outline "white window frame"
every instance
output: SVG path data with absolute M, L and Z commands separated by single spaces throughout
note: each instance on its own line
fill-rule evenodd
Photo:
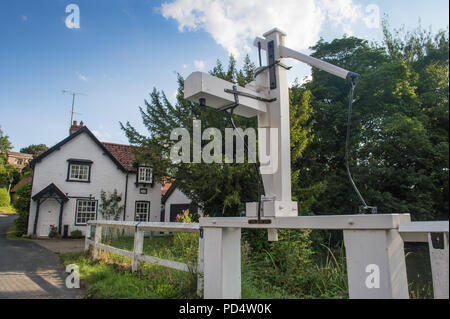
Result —
M 153 176 L 152 169 L 151 167 L 141 166 L 138 169 L 138 183 L 142 183 L 149 184 L 153 182 Z
M 83 199 L 77 199 L 76 205 L 75 220 L 75 225 L 86 225 L 88 220 L 96 220 L 97 218 L 97 200 Z M 80 220 L 80 214 L 85 214 L 81 218 Z M 89 215 L 93 215 L 94 216 L 89 216 Z M 94 208 L 93 212 L 92 208 Z
M 148 201 L 136 201 L 135 208 L 135 217 L 134 219 L 135 221 L 146 222 L 149 220 L 150 214 L 150 202 Z M 142 218 L 143 215 L 147 216 L 145 217 L 147 218 Z M 143 207 L 146 207 L 146 211 L 142 210 L 145 208 Z
M 69 176 L 68 180 L 71 181 L 79 181 L 88 182 L 90 179 L 90 172 L 91 166 L 86 164 L 72 163 L 70 163 L 69 166 Z M 80 173 L 81 169 L 85 169 L 86 175 L 85 173 L 86 177 L 84 178 L 80 178 Z M 73 168 L 75 168 L 75 167 L 79 168 L 76 170 L 77 174 L 78 175 L 73 176 L 72 173 L 74 172 Z

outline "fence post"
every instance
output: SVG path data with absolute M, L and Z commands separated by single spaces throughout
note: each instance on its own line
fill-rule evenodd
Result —
M 199 246 L 198 255 L 197 276 L 197 294 L 200 298 L 202 296 L 204 288 L 204 239 L 203 228 L 200 228 L 199 237 Z
M 397 229 L 363 230 L 352 230 L 344 229 L 344 240 L 347 259 L 347 267 L 349 291 L 349 297 L 352 299 L 409 299 L 404 250 L 404 242 Z
M 432 275 L 433 283 L 434 299 L 449 299 L 449 258 L 448 233 L 428 233 L 429 252 L 430 256 Z
M 99 244 L 101 242 L 102 230 L 103 227 L 98 225 L 96 225 L 95 229 L 94 246 L 94 253 L 93 258 L 94 260 L 97 259 L 98 255 L 98 251 L 97 244 Z
M 88 223 L 86 227 L 85 238 L 85 244 L 84 251 L 87 252 L 89 251 L 90 244 L 91 232 L 91 227 L 93 227 L 89 224 Z
M 241 298 L 241 247 L 240 243 L 241 235 L 241 228 L 236 228 L 204 227 L 204 299 L 237 299 Z
M 133 254 L 132 261 L 132 272 L 134 272 L 140 269 L 140 256 L 142 255 L 143 251 L 144 235 L 144 231 L 141 230 L 137 228 L 135 229 L 134 238 Z

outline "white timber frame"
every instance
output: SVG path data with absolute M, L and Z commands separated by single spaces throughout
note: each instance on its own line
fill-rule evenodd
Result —
M 430 257 L 432 276 L 434 296 L 435 299 L 449 299 L 449 221 L 425 221 L 423 222 L 413 222 L 400 224 L 399 231 L 402 237 L 405 242 L 419 242 L 428 243 Z
M 249 219 L 245 217 L 231 217 L 201 218 L 199 223 L 177 223 L 173 222 L 159 223 L 150 222 L 96 221 L 89 221 L 86 230 L 85 249 L 87 253 L 93 245 L 93 258 L 97 260 L 99 250 L 104 250 L 132 258 L 132 272 L 139 271 L 142 261 L 158 265 L 187 272 L 197 270 L 197 293 L 207 299 L 241 299 L 241 230 L 245 228 L 274 230 L 283 229 L 342 230 L 344 235 L 349 291 L 349 298 L 354 299 L 405 299 L 409 298 L 404 247 L 404 242 L 429 242 L 434 294 L 436 299 L 448 299 L 449 285 L 448 247 L 449 221 L 435 222 L 410 222 L 410 214 L 384 214 L 379 215 L 302 216 L 294 217 L 270 218 L 271 224 L 256 224 L 248 223 Z M 144 233 L 147 231 L 174 232 L 194 232 L 199 234 L 198 265 L 194 266 L 178 262 L 145 255 L 143 253 Z M 104 227 L 134 230 L 134 241 L 133 252 L 109 246 L 101 243 L 102 231 Z M 366 284 L 368 278 L 374 274 L 367 270 L 370 265 L 376 265 L 379 282 L 378 287 L 371 287 Z M 433 247 L 432 234 L 441 234 L 440 239 L 439 247 Z M 91 226 L 95 226 L 95 232 L 91 235 Z
M 409 297 L 403 237 L 411 233 L 422 234 L 422 238 L 428 238 L 431 233 L 440 232 L 444 234 L 445 249 L 435 252 L 430 241 L 430 250 L 435 298 L 448 298 L 448 222 L 435 222 L 433 227 L 419 222 L 410 222 L 410 214 L 384 214 L 376 215 L 305 216 L 271 218 L 271 224 L 249 224 L 247 217 L 201 218 L 200 225 L 204 230 L 204 297 L 208 299 L 241 299 L 241 264 L 240 241 L 242 228 L 277 229 L 324 229 L 343 230 L 346 255 L 349 295 L 350 299 L 408 299 Z M 366 284 L 371 275 L 378 275 L 379 285 L 375 287 Z M 374 264 L 377 268 L 376 273 L 372 273 Z M 418 241 L 409 237 L 411 241 Z
M 200 228 L 198 223 L 176 223 L 154 222 L 135 222 L 100 220 L 92 220 L 87 223 L 86 229 L 85 246 L 84 251 L 89 253 L 91 244 L 93 247 L 93 259 L 98 259 L 99 250 L 104 250 L 131 258 L 132 272 L 140 271 L 141 267 L 141 263 L 145 262 L 169 268 L 187 272 L 197 272 L 197 294 L 202 297 L 203 291 L 203 259 L 204 243 L 201 235 Z M 178 232 L 199 233 L 198 263 L 195 266 L 175 261 L 163 259 L 143 254 L 144 237 L 145 231 L 172 232 Z M 133 251 L 124 250 L 107 245 L 101 243 L 102 233 L 104 227 L 112 228 L 134 230 L 134 240 Z M 94 239 L 92 240 L 91 226 L 95 226 Z

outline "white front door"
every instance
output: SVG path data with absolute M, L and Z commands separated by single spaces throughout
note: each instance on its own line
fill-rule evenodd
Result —
M 58 227 L 59 214 L 60 210 L 60 206 L 59 202 L 53 199 L 48 199 L 40 205 L 38 223 L 38 236 L 48 236 L 50 229 L 50 225 L 54 225 Z

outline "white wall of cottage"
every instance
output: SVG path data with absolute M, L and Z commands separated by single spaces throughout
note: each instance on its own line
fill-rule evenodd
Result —
M 35 164 L 32 189 L 32 197 L 53 182 L 70 200 L 64 204 L 62 227 L 69 224 L 69 233 L 77 228 L 85 234 L 85 226 L 75 224 L 75 213 L 77 199 L 87 198 L 91 197 L 97 201 L 97 206 L 100 206 L 100 195 L 101 189 L 111 193 L 115 189 L 122 194 L 122 206 L 125 198 L 126 173 L 119 169 L 109 156 L 103 153 L 103 151 L 86 133 L 82 133 L 51 153 L 39 162 Z M 150 221 L 159 221 L 160 216 L 161 184 L 156 184 L 152 187 L 148 186 L 148 194 L 139 194 L 139 189 L 136 185 L 136 174 L 129 174 L 126 214 L 126 220 L 134 220 L 135 212 L 135 202 L 139 200 L 151 202 Z M 37 236 L 48 236 L 50 224 L 58 225 L 60 204 L 53 200 L 46 200 L 40 207 L 37 229 Z M 90 183 L 74 182 L 66 182 L 68 170 L 68 159 L 80 159 L 92 161 Z M 37 203 L 32 200 L 30 207 L 28 233 L 32 235 L 34 225 Z M 102 218 L 98 212 L 97 218 Z

